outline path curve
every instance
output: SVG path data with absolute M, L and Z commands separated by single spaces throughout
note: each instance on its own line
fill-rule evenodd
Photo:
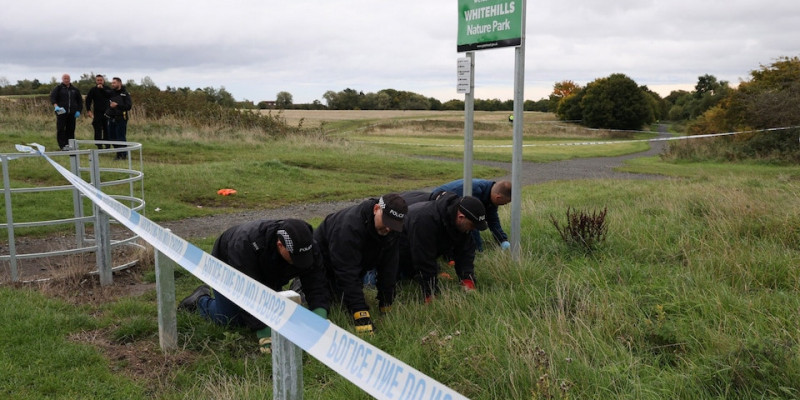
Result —
M 615 171 L 624 161 L 635 158 L 659 155 L 666 146 L 666 141 L 651 141 L 651 148 L 647 151 L 615 157 L 582 158 L 546 163 L 523 162 L 521 181 L 524 186 L 558 180 L 593 179 L 664 179 L 659 175 L 639 174 Z M 238 213 L 189 218 L 176 221 L 165 222 L 160 225 L 172 230 L 172 232 L 185 239 L 198 238 L 218 235 L 231 226 L 258 219 L 272 219 L 297 218 L 305 220 L 316 217 L 322 218 L 335 211 L 360 203 L 363 199 L 302 204 L 272 209 L 249 211 Z M 511 163 L 505 162 L 475 161 L 476 164 L 491 166 L 509 171 L 508 175 L 496 177 L 495 180 L 511 180 Z M 659 138 L 670 137 L 665 125 L 659 125 Z M 445 159 L 454 162 L 462 162 L 458 159 Z

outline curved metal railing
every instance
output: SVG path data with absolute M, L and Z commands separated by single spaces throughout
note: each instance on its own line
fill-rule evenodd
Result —
M 99 273 L 102 268 L 101 263 L 114 263 L 111 259 L 112 249 L 121 246 L 143 247 L 137 242 L 139 237 L 126 229 L 121 237 L 110 239 L 108 223 L 114 223 L 103 213 L 98 213 L 95 207 L 84 207 L 84 197 L 71 185 L 61 185 L 22 187 L 18 184 L 12 184 L 11 167 L 13 162 L 23 162 L 26 158 L 39 156 L 23 153 L 0 153 L 4 194 L 4 204 L 5 222 L 0 224 L 0 229 L 7 232 L 7 243 L 0 243 L 0 264 L 9 266 L 11 281 L 20 281 L 18 264 L 20 260 L 66 256 L 93 252 L 97 254 L 98 268 L 94 273 Z M 62 160 L 74 174 L 83 178 L 96 188 L 105 192 L 113 188 L 123 187 L 113 197 L 137 212 L 145 208 L 142 163 L 141 143 L 85 140 L 70 140 L 69 150 L 64 151 L 46 152 L 49 157 L 57 161 Z M 16 234 L 21 229 L 63 225 L 74 224 L 75 245 L 53 250 L 18 253 Z M 63 199 L 59 202 L 54 192 L 72 192 L 72 212 L 66 211 L 70 216 L 50 219 L 19 221 L 14 220 L 14 199 L 35 195 L 36 210 L 51 210 L 63 203 Z M 27 176 L 23 173 L 15 172 L 13 178 L 18 182 L 25 180 L 42 180 L 41 178 Z M 112 266 L 110 270 L 115 271 L 127 268 L 136 264 L 135 260 Z M 98 149 L 97 145 L 114 145 L 126 147 Z M 123 160 L 117 160 L 113 157 L 122 151 L 127 157 Z M 86 225 L 92 225 L 94 234 L 87 234 Z

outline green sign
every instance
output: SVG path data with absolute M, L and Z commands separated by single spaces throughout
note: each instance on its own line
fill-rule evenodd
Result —
M 513 1 L 505 0 L 458 0 L 459 15 L 457 51 L 461 52 L 502 47 L 517 46 L 521 45 L 522 9 L 522 0 Z

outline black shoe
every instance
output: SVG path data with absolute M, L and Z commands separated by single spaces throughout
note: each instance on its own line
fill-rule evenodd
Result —
M 206 285 L 201 285 L 191 294 L 180 302 L 178 306 L 178 310 L 185 310 L 191 312 L 196 311 L 198 302 L 202 297 L 211 295 L 211 289 Z

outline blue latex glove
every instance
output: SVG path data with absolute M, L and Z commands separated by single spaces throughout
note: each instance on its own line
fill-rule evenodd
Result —
M 76 111 L 74 115 L 76 119 L 80 117 L 80 111 Z
M 503 241 L 500 245 L 501 249 L 505 250 L 510 249 L 510 245 L 511 246 L 509 241 Z
M 322 318 L 327 319 L 327 314 L 328 314 L 326 309 L 319 307 L 312 310 L 313 313 L 321 317 Z
M 63 114 L 67 111 L 62 107 L 56 106 L 54 110 L 58 116 L 59 115 Z

